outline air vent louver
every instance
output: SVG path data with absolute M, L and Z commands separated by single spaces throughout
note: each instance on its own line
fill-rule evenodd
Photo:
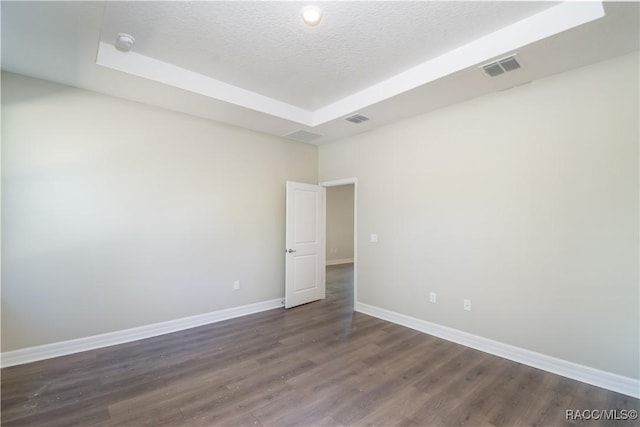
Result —
M 487 74 L 492 77 L 499 75 L 504 73 L 504 70 L 496 63 L 492 63 L 494 64 L 490 64 L 483 67 L 486 74 Z
M 297 131 L 287 135 L 285 135 L 286 138 L 301 142 L 309 143 L 317 139 L 322 137 L 322 135 L 320 135 L 309 132 L 303 130 L 299 130 Z
M 499 62 L 500 66 L 507 72 L 520 68 L 520 65 L 514 56 L 513 58 L 513 56 L 500 61 Z
M 356 114 L 346 118 L 344 119 L 352 123 L 359 124 L 361 123 L 369 120 L 369 118 L 365 116 L 358 114 Z
M 510 56 L 491 63 L 480 66 L 488 76 L 493 77 L 521 68 L 521 66 L 517 59 L 515 55 Z

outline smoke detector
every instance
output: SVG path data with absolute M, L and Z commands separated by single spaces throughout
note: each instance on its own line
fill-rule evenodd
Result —
M 130 51 L 135 42 L 135 38 L 131 35 L 124 33 L 119 33 L 116 38 L 115 47 L 121 51 L 126 52 Z

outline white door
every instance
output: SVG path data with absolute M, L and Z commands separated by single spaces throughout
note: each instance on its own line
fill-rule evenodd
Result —
M 325 298 L 325 213 L 326 193 L 325 188 L 320 186 L 286 181 L 286 215 L 285 307 L 289 308 L 317 300 Z

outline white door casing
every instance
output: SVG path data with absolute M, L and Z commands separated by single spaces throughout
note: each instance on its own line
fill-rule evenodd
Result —
M 285 307 L 289 308 L 317 300 L 325 298 L 325 218 L 326 190 L 323 186 L 286 181 L 286 211 L 285 286 Z
M 356 306 L 358 303 L 358 220 L 357 222 L 358 214 L 358 180 L 356 177 L 346 178 L 321 182 L 320 185 L 326 188 L 345 185 L 354 185 L 354 199 L 353 197 L 354 209 L 353 225 L 354 233 L 354 260 L 353 279 L 354 311 L 357 311 Z

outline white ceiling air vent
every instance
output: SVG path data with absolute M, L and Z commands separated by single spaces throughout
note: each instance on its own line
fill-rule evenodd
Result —
M 355 114 L 344 119 L 352 123 L 359 124 L 361 123 L 369 120 L 369 118 L 365 116 L 359 114 Z
M 302 130 L 297 131 L 284 136 L 286 138 L 300 142 L 309 143 L 323 136 Z
M 511 55 L 511 56 L 503 58 L 499 60 L 480 66 L 488 76 L 493 77 L 521 68 L 521 65 L 515 55 Z

